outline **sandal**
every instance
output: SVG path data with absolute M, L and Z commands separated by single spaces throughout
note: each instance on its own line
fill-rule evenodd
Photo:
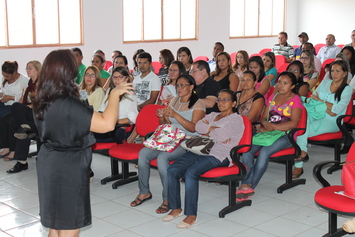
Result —
M 248 197 L 240 198 L 236 198 L 236 202 L 237 200 L 239 202 L 248 200 L 251 196 L 246 196 Z
M 251 188 L 247 189 L 241 190 L 237 190 L 236 193 L 236 198 L 238 199 L 250 197 L 250 196 L 254 195 L 255 191 Z
M 349 233 L 355 233 L 355 223 L 350 220 L 346 221 L 342 226 L 343 230 Z
M 167 213 L 170 209 L 168 205 L 164 204 L 164 202 L 156 209 L 156 213 L 158 214 L 162 214 Z
M 292 173 L 292 179 L 297 179 L 298 178 L 304 173 L 303 168 L 295 168 Z M 302 171 L 298 172 L 295 172 L 296 169 L 300 169 Z
M 150 192 L 150 196 L 144 199 L 141 199 L 137 197 L 140 195 L 137 195 L 136 199 L 130 203 L 131 208 L 132 207 L 135 207 L 140 205 L 146 201 L 150 200 L 152 199 L 152 195 Z
M 11 158 L 7 156 L 8 157 L 6 157 L 2 160 L 7 161 L 11 161 L 16 159 L 12 158 Z

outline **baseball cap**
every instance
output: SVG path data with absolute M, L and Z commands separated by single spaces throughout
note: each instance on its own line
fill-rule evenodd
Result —
M 303 32 L 299 34 L 298 37 L 304 36 L 308 38 L 309 38 L 307 33 Z

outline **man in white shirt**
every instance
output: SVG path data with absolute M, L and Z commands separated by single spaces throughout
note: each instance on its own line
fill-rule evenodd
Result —
M 322 64 L 326 59 L 332 58 L 335 58 L 337 54 L 341 52 L 341 50 L 338 46 L 334 44 L 336 40 L 334 35 L 332 34 L 328 34 L 326 38 L 326 45 L 321 48 L 318 53 L 316 57 L 320 60 Z
M 150 70 L 151 66 L 152 58 L 150 54 L 146 52 L 139 54 L 138 59 L 138 67 L 141 74 L 134 77 L 133 84 L 137 98 L 138 106 L 138 110 L 140 110 L 146 105 L 151 104 L 155 104 L 159 93 L 161 88 L 161 82 L 159 78 L 155 73 Z
M 208 61 L 207 62 L 210 68 L 210 72 L 216 71 L 215 70 L 217 60 L 217 57 L 219 53 L 224 51 L 224 45 L 220 42 L 216 42 L 213 49 L 212 54 L 213 54 L 213 58 Z

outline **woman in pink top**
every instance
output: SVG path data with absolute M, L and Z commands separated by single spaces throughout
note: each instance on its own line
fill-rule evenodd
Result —
M 257 83 L 255 87 L 256 91 L 265 96 L 266 96 L 267 96 L 270 88 L 270 83 L 271 83 L 268 78 L 265 74 L 264 64 L 262 58 L 259 56 L 252 56 L 248 61 L 248 70 L 253 71 L 255 74 L 257 78 Z M 264 98 L 267 99 L 266 97 Z
M 198 155 L 191 152 L 186 153 L 175 161 L 168 169 L 168 196 L 169 206 L 172 210 L 168 215 L 163 218 L 164 221 L 170 221 L 177 217 L 182 215 L 180 192 L 180 178 L 185 176 L 185 208 L 184 213 L 187 217 L 176 226 L 179 228 L 187 228 L 196 222 L 197 217 L 199 176 L 212 169 L 218 167 L 225 167 L 231 165 L 232 163 L 229 153 L 234 146 L 238 145 L 244 131 L 243 117 L 234 112 L 233 109 L 236 105 L 236 98 L 233 91 L 227 89 L 221 91 L 218 96 L 217 102 L 220 113 L 213 112 L 209 114 L 204 118 L 196 123 L 195 129 L 198 133 L 207 135 L 216 141 L 215 145 L 212 148 L 209 155 Z
M 278 89 L 279 93 L 271 95 L 267 101 L 267 107 L 264 111 L 263 117 L 261 120 L 262 127 L 259 132 L 263 132 L 276 130 L 285 131 L 285 132 L 297 127 L 301 114 L 303 106 L 300 97 L 296 94 L 294 90 L 296 86 L 297 80 L 296 76 L 290 72 L 282 72 L 279 77 Z M 287 134 L 285 134 L 269 146 L 262 146 L 253 144 L 249 152 L 243 154 L 242 161 L 247 167 L 247 173 L 240 186 L 237 191 L 237 200 L 240 201 L 247 199 L 254 194 L 254 189 L 267 169 L 269 158 L 271 155 L 281 150 L 292 146 Z M 255 154 L 260 151 L 260 153 L 255 160 Z

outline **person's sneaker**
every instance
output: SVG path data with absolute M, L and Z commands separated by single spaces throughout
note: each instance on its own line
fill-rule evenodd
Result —
M 17 162 L 14 167 L 9 170 L 7 170 L 7 173 L 17 173 L 28 169 L 28 163 L 24 164 L 23 164 L 19 162 Z

